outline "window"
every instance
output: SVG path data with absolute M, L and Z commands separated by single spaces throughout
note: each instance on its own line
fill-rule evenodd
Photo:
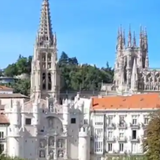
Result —
M 124 145 L 125 144 L 121 143 L 119 145 L 119 151 L 122 152 L 124 151 Z
M 0 151 L 4 151 L 4 144 L 0 144 Z
M 4 137 L 4 132 L 0 132 L 0 139 L 3 139 Z
M 31 118 L 26 118 L 25 122 L 27 126 L 28 125 L 31 125 Z
M 108 152 L 112 151 L 112 143 L 108 143 Z
M 51 90 L 52 86 L 51 73 L 48 73 L 48 90 Z
M 149 121 L 149 118 L 148 117 L 144 117 L 144 124 L 146 124 L 147 125 Z
M 103 129 L 99 128 L 100 129 L 95 129 L 95 138 L 102 138 L 103 136 Z
M 122 138 L 124 137 L 124 133 L 119 133 L 119 137 Z
M 135 125 L 137 124 L 137 116 L 132 116 L 132 124 Z
M 125 119 L 124 118 L 126 117 L 122 116 L 119 116 L 119 125 L 123 127 L 125 124 Z
M 71 118 L 71 124 L 75 124 L 76 122 L 76 118 Z
M 111 131 L 108 132 L 108 137 L 112 138 L 111 137 L 113 136 L 113 132 Z
M 46 88 L 46 74 L 44 72 L 42 75 L 42 87 L 44 91 Z
M 103 150 L 103 142 L 102 141 L 99 141 L 95 142 L 95 147 L 94 145 L 95 151 L 96 152 L 102 152 Z
M 108 124 L 112 124 L 113 120 L 113 116 L 108 116 Z
M 136 130 L 132 130 L 132 139 L 136 139 L 137 137 L 137 131 Z
M 131 145 L 132 148 L 131 149 L 133 153 L 136 153 L 137 149 L 135 148 L 137 148 L 136 143 L 132 143 L 132 147 Z

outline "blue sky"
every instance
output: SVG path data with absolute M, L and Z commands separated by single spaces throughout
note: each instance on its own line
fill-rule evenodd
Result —
M 99 66 L 104 66 L 107 60 L 113 67 L 115 56 L 115 49 L 117 32 L 118 26 L 121 24 L 128 32 L 128 27 L 130 23 L 133 31 L 136 31 L 137 41 L 139 37 L 139 26 L 142 25 L 147 27 L 149 40 L 149 49 L 150 67 L 160 67 L 160 12 L 159 8 L 160 4 L 160 0 L 149 1 L 151 0 L 78 0 L 50 0 L 50 4 L 52 20 L 53 30 L 56 31 L 58 39 L 58 45 L 59 55 L 63 50 L 70 56 L 76 56 L 80 63 L 86 63 L 95 64 Z M 7 66 L 7 64 L 15 62 L 19 54 L 26 56 L 33 54 L 33 48 L 38 27 L 41 5 L 41 0 L 7 0 L 1 1 L 0 18 L 0 68 Z

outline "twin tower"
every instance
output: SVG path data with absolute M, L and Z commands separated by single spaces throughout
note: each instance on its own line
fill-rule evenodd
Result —
M 137 45 L 136 36 L 135 37 L 135 32 L 131 33 L 131 29 L 129 27 L 129 30 L 127 42 L 126 43 L 125 31 L 121 28 L 118 29 L 117 43 L 116 48 L 116 57 L 114 69 L 114 84 L 118 91 L 121 92 L 125 90 L 130 90 L 133 92 L 137 91 L 138 89 L 139 73 L 143 70 L 147 70 L 149 66 L 148 49 L 148 43 L 147 32 L 145 28 L 140 27 L 139 41 L 139 45 Z
M 34 53 L 32 62 L 31 81 L 31 91 L 30 95 L 31 99 L 38 97 L 43 99 L 47 97 L 55 97 L 58 101 L 60 97 L 60 71 L 58 67 L 57 60 L 57 41 L 56 34 L 52 32 L 51 18 L 50 13 L 49 4 L 48 0 L 43 0 L 41 12 L 40 23 L 36 41 L 34 48 Z M 135 33 L 131 34 L 131 29 L 129 29 L 127 44 L 126 43 L 125 33 L 121 27 L 118 31 L 117 44 L 116 49 L 117 51 L 114 70 L 114 87 L 119 91 L 117 92 L 124 90 L 124 85 L 126 90 L 130 90 L 134 91 L 138 89 L 139 74 L 143 69 L 148 69 L 149 65 L 148 50 L 148 43 L 147 34 L 146 30 L 141 27 L 140 29 L 139 42 L 139 46 L 137 46 L 136 38 L 135 37 Z

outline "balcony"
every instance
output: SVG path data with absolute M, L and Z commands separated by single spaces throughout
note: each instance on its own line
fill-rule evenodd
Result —
M 116 142 L 116 137 L 114 136 L 112 137 L 107 137 L 106 140 L 108 142 Z
M 139 129 L 140 128 L 140 124 L 138 123 L 136 124 L 130 123 L 130 127 L 133 129 Z
M 125 123 L 119 123 L 118 126 L 119 129 L 127 129 L 127 124 Z
M 111 124 L 107 124 L 107 129 L 115 129 L 116 128 L 116 124 L 114 123 L 109 123 Z
M 146 128 L 148 124 L 142 123 L 141 124 L 142 128 L 146 129 L 144 128 Z
M 130 137 L 130 141 L 132 142 L 136 142 L 139 143 L 140 142 L 140 138 L 139 137 L 133 138 L 135 137 Z
M 125 136 L 121 137 L 117 137 L 117 140 L 120 142 L 127 142 L 127 137 Z

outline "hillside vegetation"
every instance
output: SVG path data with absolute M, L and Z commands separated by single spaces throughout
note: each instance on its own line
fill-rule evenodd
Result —
M 64 52 L 63 51 L 58 62 L 60 68 L 61 74 L 61 90 L 62 92 L 71 91 L 78 91 L 82 90 L 89 91 L 95 91 L 99 90 L 102 82 L 105 83 L 111 83 L 113 79 L 113 69 L 109 66 L 108 62 L 107 62 L 105 67 L 101 68 L 98 68 L 95 64 L 94 66 L 89 64 L 82 64 L 80 65 L 77 58 L 75 57 L 70 57 Z M 12 77 L 26 73 L 26 74 L 30 75 L 31 71 L 31 66 L 32 56 L 26 57 L 24 57 L 20 55 L 16 62 L 8 65 L 3 71 L 3 75 L 6 76 Z M 19 93 L 21 93 L 25 95 L 28 95 L 30 91 L 30 81 L 31 80 L 28 79 L 24 80 L 18 80 L 17 82 L 10 84 L 7 85 L 13 88 L 14 88 L 14 92 Z

